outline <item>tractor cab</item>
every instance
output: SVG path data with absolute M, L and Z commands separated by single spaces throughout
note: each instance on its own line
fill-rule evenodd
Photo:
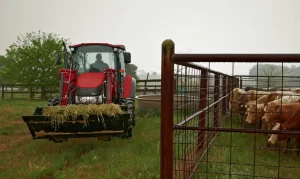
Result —
M 121 45 L 114 45 L 106 43 L 80 43 L 82 44 L 73 45 L 69 46 L 71 53 L 69 61 L 65 61 L 65 67 L 78 70 L 78 74 L 89 72 L 104 72 L 104 69 L 110 68 L 111 69 L 117 69 L 119 62 L 119 67 L 123 77 L 126 75 L 125 68 L 125 63 L 131 63 L 131 56 L 130 52 L 125 52 L 125 46 Z M 61 64 L 61 57 L 59 54 L 57 57 L 57 64 Z
M 64 89 L 72 89 L 65 93 L 65 94 L 71 91 L 72 95 L 69 95 L 69 100 L 63 100 L 64 93 L 60 94 L 63 105 L 71 104 L 94 103 L 110 103 L 112 102 L 119 103 L 122 92 L 126 75 L 125 68 L 125 64 L 131 62 L 131 56 L 130 52 L 125 52 L 125 46 L 121 45 L 114 45 L 106 43 L 83 43 L 69 46 L 71 52 L 70 54 L 70 58 L 64 57 L 65 67 L 64 71 L 60 71 L 61 77 L 64 72 L 65 74 L 65 69 L 71 69 L 71 79 L 75 80 L 72 86 Z M 111 88 L 110 92 L 104 90 L 105 86 L 110 86 L 113 88 L 116 86 L 116 92 Z M 61 64 L 61 58 L 59 55 L 57 59 L 57 64 Z M 67 54 L 66 46 L 64 44 L 64 54 Z M 66 74 L 64 78 L 68 78 Z M 106 99 L 106 102 L 101 99 Z M 63 89 L 60 91 L 63 93 Z
M 122 45 L 116 45 L 96 43 L 89 43 L 85 44 L 81 44 L 70 46 L 69 46 L 71 50 L 73 62 L 73 67 L 78 69 L 78 73 L 80 74 L 86 72 L 104 72 L 104 69 L 108 68 L 117 69 L 118 61 L 117 59 L 119 59 L 120 67 L 122 75 L 125 75 L 125 63 L 130 63 L 131 61 L 129 52 L 125 52 L 125 47 Z

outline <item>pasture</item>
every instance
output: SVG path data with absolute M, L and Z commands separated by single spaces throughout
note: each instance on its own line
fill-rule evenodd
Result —
M 160 124 L 159 115 L 152 113 L 137 115 L 137 127 L 134 127 L 133 138 L 127 140 L 123 140 L 116 138 L 109 142 L 103 141 L 98 141 L 97 138 L 79 139 L 69 139 L 68 142 L 60 144 L 45 140 L 32 140 L 28 130 L 22 120 L 21 116 L 27 114 L 32 114 L 37 105 L 46 105 L 48 101 L 0 100 L 0 178 L 91 178 L 115 179 L 128 178 L 159 178 L 159 136 Z
M 95 138 L 83 139 L 69 139 L 68 142 L 59 144 L 44 140 L 32 140 L 30 135 L 21 117 L 22 115 L 31 114 L 37 105 L 47 105 L 46 101 L 8 100 L 0 100 L 0 138 L 0 178 L 93 178 L 115 179 L 130 178 L 147 178 L 151 179 L 160 177 L 159 171 L 160 167 L 160 116 L 158 112 L 141 112 L 137 110 L 137 124 L 134 129 L 133 139 L 123 140 L 115 138 L 109 142 L 99 141 Z M 300 159 L 292 156 L 292 151 L 287 151 L 285 155 L 279 157 L 279 151 L 272 149 L 266 150 L 265 147 L 267 136 L 262 134 L 252 134 L 224 132 L 218 134 L 215 140 L 211 145 L 201 161 L 197 169 L 193 178 L 206 178 L 206 172 L 215 174 L 208 174 L 208 178 L 230 178 L 226 173 L 239 174 L 245 175 L 245 178 L 251 178 L 252 175 L 268 177 L 278 177 L 278 167 L 280 166 L 280 176 L 294 178 L 299 175 L 300 169 L 288 168 L 292 166 L 300 167 Z M 233 117 L 232 127 L 240 128 L 242 123 Z M 226 121 L 225 127 L 231 127 L 230 119 Z M 232 174 L 231 178 L 241 178 L 241 176 L 236 177 Z M 288 147 L 293 148 L 292 143 Z
M 300 168 L 300 158 L 293 156 L 293 142 L 291 141 L 288 145 L 288 149 L 284 155 L 279 155 L 283 147 L 281 142 L 278 149 L 272 146 L 268 149 L 266 147 L 266 143 L 269 137 L 265 134 L 252 133 L 222 132 L 220 132 L 215 140 L 210 146 L 207 152 L 202 158 L 198 168 L 195 173 L 193 178 L 206 178 L 206 172 L 208 178 L 214 178 L 223 179 L 232 178 L 236 179 L 241 178 L 252 178 L 256 176 L 255 178 L 276 178 L 280 177 L 285 178 L 299 178 Z M 232 124 L 229 120 L 223 127 L 230 128 L 241 128 L 240 122 L 233 117 Z M 254 125 L 246 125 L 246 128 L 254 128 Z

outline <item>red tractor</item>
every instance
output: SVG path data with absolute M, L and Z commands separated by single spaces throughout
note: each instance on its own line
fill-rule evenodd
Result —
M 114 116 L 103 116 L 104 121 L 99 120 L 97 116 L 90 115 L 88 121 L 89 125 L 84 127 L 82 124 L 83 118 L 79 117 L 75 122 L 66 122 L 63 126 L 56 128 L 51 125 L 51 117 L 43 115 L 43 111 L 44 107 L 37 107 L 32 116 L 23 116 L 24 121 L 28 127 L 33 139 L 48 139 L 57 142 L 65 141 L 69 138 L 90 137 L 105 137 L 110 140 L 113 135 L 124 139 L 132 137 L 132 129 L 135 124 L 135 100 L 136 80 L 130 75 L 125 72 L 125 64 L 131 63 L 131 56 L 130 52 L 125 52 L 125 45 L 116 45 L 105 43 L 83 43 L 69 46 L 70 50 L 69 53 L 66 46 L 63 42 L 64 64 L 64 68 L 59 70 L 60 84 L 59 97 L 55 98 L 49 100 L 48 106 L 62 106 L 84 104 L 95 104 L 100 105 L 113 103 L 119 105 L 125 113 L 119 116 L 117 121 Z M 56 64 L 60 65 L 62 62 L 60 54 L 57 54 Z M 38 135 L 42 131 L 44 135 Z

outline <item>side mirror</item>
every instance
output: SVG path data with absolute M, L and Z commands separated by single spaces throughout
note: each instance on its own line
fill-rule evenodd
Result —
M 60 53 L 59 52 L 56 56 L 56 65 L 61 65 L 62 64 L 61 57 Z
M 129 52 L 124 52 L 125 63 L 127 63 L 125 64 L 131 63 L 131 53 Z

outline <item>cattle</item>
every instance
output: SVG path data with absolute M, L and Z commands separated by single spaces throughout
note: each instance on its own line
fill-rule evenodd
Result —
M 282 123 L 289 119 L 292 114 L 290 113 L 294 113 L 297 112 L 300 108 L 300 103 L 282 104 L 278 104 L 278 102 L 273 101 L 266 104 L 265 109 L 265 113 L 263 117 L 261 118 L 271 125 L 272 128 L 276 123 Z
M 245 121 L 250 124 L 255 123 L 256 123 L 257 120 L 261 120 L 264 114 L 264 109 L 265 105 L 263 104 L 250 104 L 246 111 L 247 117 Z
M 263 88 L 259 88 L 248 86 L 245 88 L 245 91 L 256 90 L 264 91 L 263 90 Z
M 248 108 L 250 104 L 267 104 L 269 102 L 274 101 L 279 94 L 280 93 L 272 92 L 270 94 L 266 95 L 264 95 L 258 99 L 254 101 L 251 101 L 247 102 L 245 106 L 247 107 L 245 108 Z
M 276 93 L 280 94 L 275 98 L 278 99 L 279 99 L 283 97 L 284 96 L 295 96 L 298 94 L 296 92 L 292 91 L 277 91 Z
M 300 88 L 293 88 L 289 90 L 293 92 L 296 93 L 300 93 Z
M 246 122 L 250 124 L 255 123 L 259 120 L 262 120 L 263 115 L 264 116 L 266 108 L 266 104 L 264 103 L 259 103 L 259 100 L 257 100 L 257 103 L 259 104 L 247 103 L 249 104 L 247 110 L 246 114 L 247 114 Z M 297 97 L 291 96 L 293 97 L 287 96 L 285 96 L 281 99 L 271 101 L 277 104 L 280 104 L 282 101 L 282 104 L 295 103 L 299 101 L 299 98 Z M 266 124 L 264 120 L 262 121 L 263 125 L 262 128 L 265 129 L 267 128 L 270 129 L 271 125 Z M 268 101 L 267 99 L 266 102 Z
M 277 104 L 287 104 L 298 103 L 300 101 L 300 97 L 296 96 L 284 96 L 281 98 L 277 99 L 273 101 L 272 102 L 272 103 Z M 266 106 L 264 110 L 266 111 Z
M 270 94 L 272 92 L 259 91 L 253 90 L 251 90 L 247 92 L 248 100 L 249 101 L 254 101 L 262 97 L 262 96 Z
M 234 88 L 230 96 L 230 101 L 238 101 L 238 99 L 242 96 L 246 95 L 248 93 L 244 90 L 239 88 Z
M 286 134 L 282 134 L 278 135 L 272 134 L 268 140 L 268 144 L 272 144 L 273 146 L 275 143 L 277 147 L 279 142 L 283 142 L 284 144 L 283 149 L 281 153 L 282 156 L 285 153 L 287 146 L 288 141 L 291 139 L 291 136 Z M 280 126 L 280 123 L 276 123 L 272 129 L 273 130 L 279 130 Z
M 293 89 L 287 88 L 278 88 L 275 90 L 280 91 L 291 91 Z
M 281 154 L 283 155 L 285 153 L 288 140 L 294 138 L 294 149 L 299 149 L 298 148 L 298 146 L 300 139 L 300 135 L 281 134 L 272 134 L 268 140 L 268 143 L 271 144 L 278 144 L 278 142 L 283 141 L 284 143 L 284 148 Z M 272 130 L 300 130 L 300 115 L 299 111 L 295 112 L 295 114 L 291 115 L 290 118 L 281 124 L 280 123 L 276 123 Z M 293 153 L 297 155 L 298 155 L 298 151 L 297 153 Z M 298 150 L 294 150 L 296 151 Z
M 237 88 L 234 88 L 230 96 L 229 110 L 232 111 L 232 114 L 237 114 L 235 115 L 239 114 L 240 110 L 240 109 L 239 105 L 242 104 L 247 101 L 247 92 L 245 90 Z

